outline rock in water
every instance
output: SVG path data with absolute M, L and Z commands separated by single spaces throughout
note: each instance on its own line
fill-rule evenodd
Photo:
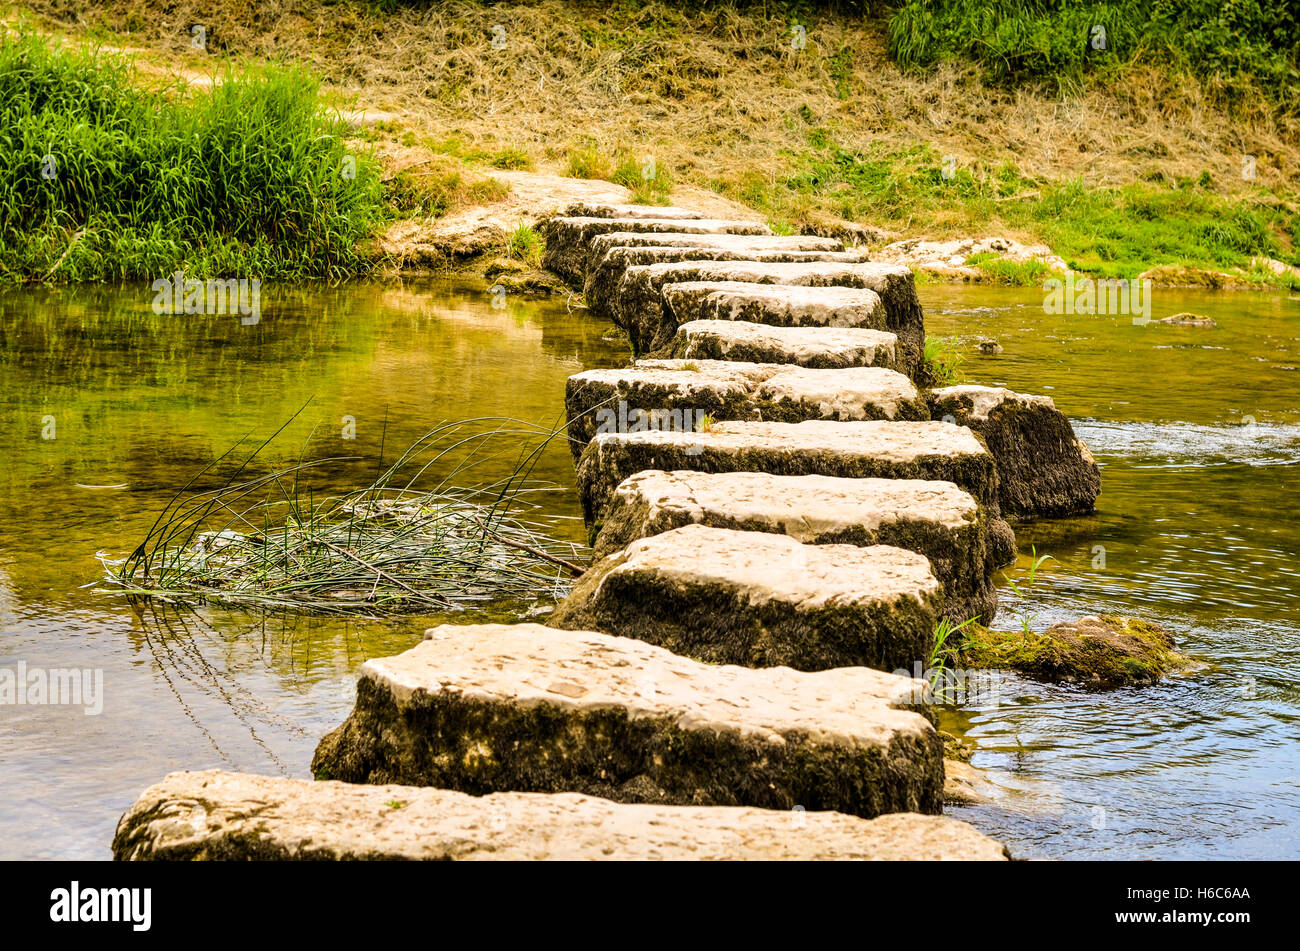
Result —
M 657 431 L 599 434 L 589 443 L 580 460 L 577 475 L 580 498 L 593 539 L 599 530 L 614 489 L 631 474 L 650 469 L 720 472 L 754 471 L 782 475 L 823 475 L 847 478 L 890 478 L 950 481 L 971 494 L 989 512 L 991 533 L 1001 518 L 997 506 L 997 477 L 992 456 L 969 429 L 940 422 L 832 422 L 819 420 L 799 423 L 721 422 L 692 433 Z
M 923 669 L 933 647 L 935 625 L 943 604 L 942 590 L 923 555 L 890 546 L 805 545 L 785 535 L 739 531 L 692 524 L 634 542 L 589 569 L 547 622 L 568 629 L 596 629 L 643 640 L 707 662 L 761 667 L 788 666 L 802 671 L 861 665 L 883 670 Z
M 423 643 L 397 656 L 370 660 L 362 666 L 355 708 L 344 724 L 321 741 L 311 767 L 319 779 L 442 787 L 479 795 L 495 792 L 579 792 L 624 801 L 836 810 L 869 818 L 887 812 L 939 813 L 943 783 L 942 742 L 927 718 L 907 708 L 922 698 L 923 682 L 862 667 L 808 673 L 782 668 L 753 669 L 703 664 L 632 638 L 522 624 L 445 626 L 429 630 Z
M 1047 681 L 1069 681 L 1100 689 L 1156 682 L 1169 670 L 1185 665 L 1188 659 L 1177 653 L 1173 636 L 1160 625 L 1128 617 L 1102 615 L 1085 617 L 1077 621 L 1054 624 L 1044 632 L 1026 635 L 1023 631 L 1006 632 L 975 628 L 968 635 L 961 648 L 963 661 L 967 666 L 1012 669 L 1032 678 Z
M 1049 397 L 1019 394 L 1007 389 L 973 385 L 958 385 L 933 390 L 927 396 L 933 417 L 968 427 L 981 435 L 997 463 L 1000 508 L 1004 514 L 1025 517 L 1061 517 L 1091 513 L 1101 489 L 1100 471 L 1087 448 L 1076 437 L 1067 417 L 1057 410 Z
M 986 515 L 973 497 L 950 482 L 899 479 L 837 478 L 816 475 L 784 476 L 750 472 L 712 473 L 650 470 L 634 474 L 618 485 L 593 549 L 598 560 L 617 553 L 632 542 L 690 524 L 788 535 L 801 543 L 817 544 L 888 545 L 924 554 L 945 591 L 943 616 L 957 623 L 975 616 L 988 625 L 996 615 L 995 565 L 990 549 Z
M 916 295 L 913 273 L 904 266 L 863 263 L 808 262 L 802 263 L 732 262 L 665 263 L 628 267 L 618 289 L 618 323 L 628 332 L 635 354 L 654 352 L 668 345 L 680 324 L 695 319 L 726 319 L 722 314 L 690 306 L 692 294 L 678 291 L 676 300 L 662 295 L 664 285 L 722 282 L 840 289 L 832 292 L 781 292 L 787 303 L 770 304 L 770 292 L 748 291 L 758 303 L 733 312 L 732 318 L 781 325 L 811 325 L 812 317 L 784 319 L 780 316 L 786 310 L 796 314 L 815 313 L 824 308 L 825 297 L 842 295 L 845 289 L 870 289 L 880 298 L 884 309 L 884 324 L 847 324 L 831 321 L 830 326 L 866 326 L 895 333 L 910 367 L 919 361 L 924 343 L 923 313 Z M 700 292 L 704 300 L 710 295 Z
M 629 267 L 663 263 L 741 261 L 749 263 L 806 263 L 810 262 L 861 263 L 869 260 L 868 252 L 862 250 L 836 251 L 755 248 L 752 244 L 760 239 L 743 236 L 726 236 L 732 239 L 732 247 L 721 246 L 724 242 L 713 242 L 706 246 L 687 247 L 673 246 L 633 247 L 612 247 L 601 255 L 591 254 L 583 293 L 592 315 L 614 320 L 619 312 L 618 292 L 623 277 Z M 793 239 L 797 241 L 822 240 L 818 239 Z
M 761 420 L 796 423 L 807 419 L 866 420 L 928 420 L 930 410 L 908 377 L 884 368 L 852 368 L 837 370 L 812 370 L 801 367 L 722 361 L 643 360 L 628 368 L 584 371 L 568 378 L 566 389 L 567 428 L 575 463 L 589 441 L 597 432 L 634 432 L 648 429 L 691 432 L 714 420 Z
M 908 367 L 898 358 L 897 337 L 889 332 L 858 328 L 828 328 L 778 327 L 743 321 L 715 320 L 695 320 L 680 325 L 671 343 L 659 356 L 683 359 L 711 359 L 794 365 L 815 369 L 840 369 L 854 367 L 881 367 L 907 373 Z
M 114 859 L 139 861 L 216 860 L 746 860 L 1006 860 L 1007 849 L 965 823 L 941 816 L 894 813 L 867 820 L 832 812 L 791 812 L 741 807 L 673 806 L 617 803 L 578 794 L 502 793 L 480 796 L 426 787 L 318 782 L 211 770 L 174 773 L 145 791 L 120 820 L 113 844 Z
M 766 225 L 750 221 L 703 219 L 663 218 L 553 217 L 538 223 L 545 245 L 542 265 L 575 286 L 581 287 L 585 281 L 590 242 L 596 235 L 617 232 L 664 232 L 694 234 L 726 234 L 771 235 L 771 231 Z

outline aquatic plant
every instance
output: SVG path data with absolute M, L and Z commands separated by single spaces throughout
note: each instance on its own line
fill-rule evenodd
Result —
M 939 683 L 949 663 L 960 654 L 960 649 L 956 644 L 957 636 L 977 620 L 973 617 L 957 623 L 948 618 L 941 618 L 934 630 L 934 642 L 925 668 L 929 673 L 928 681 L 932 691 L 937 692 Z
M 547 536 L 545 527 L 528 516 L 534 494 L 552 489 L 532 482 L 529 476 L 540 454 L 557 432 L 513 419 L 483 418 L 441 424 L 416 441 L 366 487 L 320 498 L 307 483 L 313 469 L 343 461 L 336 458 L 308 461 L 246 477 L 274 434 L 239 462 L 231 450 L 202 470 L 165 506 L 145 538 L 121 562 L 104 561 L 110 590 L 137 597 L 184 603 L 214 602 L 243 607 L 370 615 L 407 611 L 445 610 L 504 598 L 555 599 L 562 595 L 569 580 L 582 571 L 574 546 Z M 502 455 L 512 464 L 508 475 L 480 486 L 461 485 L 473 468 Z M 196 482 L 229 460 L 233 468 L 218 489 L 191 491 Z M 448 468 L 449 472 L 433 485 L 421 485 L 428 472 Z
M 1036 580 L 1038 570 L 1046 561 L 1055 560 L 1049 555 L 1037 556 L 1036 546 L 1031 546 L 1031 562 L 1026 576 L 1021 582 L 1017 582 L 1003 571 L 1003 577 L 1009 587 L 1023 603 L 1027 601 L 1031 590 Z M 1021 610 L 1017 615 L 1023 635 L 1027 639 L 1034 635 L 1032 625 L 1038 614 Z
M 924 387 L 942 387 L 960 382 L 962 378 L 959 368 L 963 358 L 955 344 L 943 338 L 930 336 L 925 338 L 921 365 L 918 370 L 918 380 Z

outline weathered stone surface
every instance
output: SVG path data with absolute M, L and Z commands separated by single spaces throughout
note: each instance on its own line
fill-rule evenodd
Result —
M 813 236 L 777 235 L 690 234 L 678 232 L 612 232 L 596 235 L 590 239 L 587 264 L 588 270 L 614 247 L 715 247 L 726 250 L 747 248 L 759 250 L 810 251 L 846 251 L 843 242 L 834 239 Z
M 615 488 L 631 474 L 650 469 L 720 472 L 752 471 L 783 475 L 823 475 L 850 478 L 895 478 L 952 481 L 984 506 L 992 524 L 1001 520 L 997 507 L 997 478 L 992 456 L 969 429 L 940 422 L 845 422 L 809 421 L 800 423 L 722 422 L 692 433 L 657 431 L 598 434 L 588 445 L 578 464 L 577 480 L 585 517 L 594 539 Z
M 745 321 L 715 320 L 695 320 L 680 325 L 672 341 L 661 356 L 686 359 L 713 359 L 796 365 L 816 369 L 839 369 L 851 367 L 881 367 L 906 372 L 907 366 L 897 359 L 897 337 L 892 333 L 870 329 L 790 327 L 771 326 Z
M 706 219 L 658 218 L 554 217 L 540 223 L 539 229 L 546 245 L 542 265 L 576 286 L 583 285 L 590 240 L 596 235 L 615 232 L 666 232 L 696 234 L 729 234 L 771 235 L 771 230 L 766 225 L 750 221 Z
M 693 247 L 671 246 L 636 247 L 613 247 L 598 256 L 593 252 L 589 259 L 584 294 L 590 312 L 595 316 L 614 320 L 618 313 L 618 294 L 622 279 L 629 267 L 666 263 L 701 261 L 740 261 L 762 263 L 795 263 L 824 262 L 845 264 L 867 262 L 870 255 L 864 250 L 812 250 L 762 249 L 735 242 L 735 247 L 724 247 L 712 243 L 706 246 Z M 746 236 L 731 236 L 751 240 Z
M 883 670 L 911 669 L 919 660 L 923 666 L 933 647 L 935 625 L 943 605 L 942 590 L 923 555 L 890 546 L 805 545 L 786 535 L 731 530 L 692 524 L 638 540 L 594 566 L 577 582 L 571 595 L 559 605 L 547 623 L 569 629 L 596 629 L 643 640 L 710 663 L 728 663 L 756 667 L 788 666 L 803 671 L 862 665 Z
M 598 432 L 626 432 L 644 429 L 663 429 L 690 432 L 707 420 L 761 420 L 797 422 L 809 419 L 865 420 L 870 419 L 928 420 L 929 409 L 908 377 L 889 369 L 860 367 L 837 370 L 814 370 L 801 367 L 726 361 L 642 360 L 630 368 L 591 370 L 569 377 L 566 387 L 566 408 L 570 446 L 576 463 L 589 440 Z
M 950 482 L 897 479 L 851 479 L 816 475 L 784 476 L 750 472 L 712 473 L 650 470 L 633 474 L 619 485 L 606 512 L 603 527 L 594 544 L 594 558 L 602 559 L 615 554 L 633 541 L 696 523 L 719 528 L 785 534 L 800 542 L 814 544 L 888 545 L 924 554 L 946 593 L 942 615 L 958 623 L 974 616 L 989 624 L 996 615 L 995 565 L 990 552 L 986 516 L 973 497 Z
M 698 320 L 746 321 L 775 327 L 842 328 L 864 328 L 884 330 L 887 320 L 884 303 L 879 294 L 868 288 L 832 286 L 811 287 L 791 284 L 760 284 L 737 281 L 684 281 L 664 284 L 660 288 L 664 305 L 678 324 Z
M 563 217 L 627 218 L 648 219 L 702 219 L 706 217 L 703 213 L 689 209 L 672 206 L 658 206 L 588 201 L 581 201 L 569 205 L 562 214 Z
M 680 323 L 696 319 L 720 318 L 726 315 L 684 309 L 680 306 L 665 306 L 661 289 L 666 284 L 706 282 L 732 282 L 758 284 L 869 289 L 879 295 L 884 306 L 884 324 L 849 324 L 827 321 L 829 325 L 866 326 L 895 333 L 910 365 L 918 359 L 924 344 L 923 317 L 911 271 L 906 266 L 871 263 L 808 262 L 804 263 L 683 262 L 643 265 L 628 268 L 619 284 L 617 321 L 627 331 L 636 354 L 652 352 L 667 346 Z M 731 318 L 786 325 L 796 322 L 769 317 L 771 304 L 763 304 L 752 312 L 733 313 Z M 806 296 L 813 304 L 790 304 L 803 312 L 818 307 L 826 292 L 815 292 Z
M 1023 395 L 1006 389 L 973 385 L 961 385 L 932 390 L 928 395 L 932 416 L 971 428 L 982 436 L 997 463 L 1000 505 L 1004 514 L 1028 517 L 1056 517 L 1090 513 L 1101 490 L 1100 470 L 1085 446 L 1077 440 L 1068 419 L 1056 409 L 1050 397 Z
M 962 662 L 971 667 L 1008 668 L 1039 680 L 1077 682 L 1089 687 L 1102 689 L 1156 682 L 1168 671 L 1188 664 L 1187 658 L 1177 652 L 1174 637 L 1160 625 L 1134 618 L 1104 615 L 1054 624 L 1043 633 L 1007 632 L 974 626 L 962 641 Z
M 834 812 L 790 812 L 752 808 L 623 804 L 573 793 L 500 793 L 482 796 L 426 787 L 319 782 L 211 770 L 174 773 L 145 790 L 120 820 L 113 846 L 115 859 L 143 861 L 218 860 L 829 860 L 1006 860 L 1006 848 L 963 822 L 941 816 L 894 813 L 867 820 Z
M 703 664 L 632 638 L 522 624 L 443 626 L 428 631 L 424 642 L 397 656 L 370 660 L 362 666 L 355 708 L 344 724 L 321 741 L 311 767 L 318 778 L 442 787 L 475 794 L 495 792 L 579 792 L 624 801 L 836 810 L 869 818 L 886 812 L 940 812 L 943 744 L 927 718 L 906 708 L 922 698 L 923 682 L 860 667 L 805 673 L 781 667 L 757 669 Z

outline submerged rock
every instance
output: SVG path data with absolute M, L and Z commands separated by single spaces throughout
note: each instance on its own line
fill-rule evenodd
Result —
M 895 813 L 868 820 L 833 812 L 724 807 L 623 804 L 573 793 L 499 793 L 483 796 L 425 787 L 317 782 L 212 770 L 174 773 L 144 791 L 119 822 L 112 849 L 116 860 L 252 860 L 834 860 L 1005 860 L 1006 848 L 965 823 L 941 816 Z
M 973 385 L 958 385 L 933 390 L 927 395 L 933 417 L 966 426 L 980 434 L 997 463 L 999 501 L 1004 514 L 1026 517 L 1059 517 L 1091 513 L 1101 489 L 1100 471 L 1087 448 L 1076 438 L 1068 419 L 1057 410 L 1049 397 L 1020 394 L 1007 389 Z
M 779 327 L 744 321 L 716 320 L 694 320 L 680 325 L 670 345 L 656 356 L 687 359 L 713 359 L 794 365 L 817 369 L 840 369 L 852 367 L 881 367 L 906 373 L 908 368 L 898 357 L 897 338 L 893 333 L 871 329 L 816 327 Z
M 1208 317 L 1188 312 L 1183 312 L 1156 320 L 1156 323 L 1167 325 L 1201 327 L 1209 328 L 1217 326 L 1216 320 Z
M 697 234 L 731 234 L 772 235 L 767 225 L 750 221 L 707 219 L 660 218 L 554 217 L 539 222 L 539 230 L 545 243 L 542 265 L 575 286 L 583 286 L 590 242 L 595 235 L 617 232 L 663 232 Z
M 996 615 L 995 565 L 990 551 L 986 516 L 973 497 L 950 482 L 899 479 L 837 478 L 816 475 L 786 476 L 752 472 L 704 473 L 684 470 L 669 472 L 653 470 L 636 473 L 620 483 L 606 512 L 603 528 L 594 543 L 594 556 L 599 560 L 615 554 L 632 542 L 690 524 L 738 530 L 783 534 L 807 544 L 888 545 L 924 554 L 945 592 L 942 614 L 957 623 L 976 616 L 988 625 Z
M 706 662 L 761 667 L 786 666 L 805 671 L 862 666 L 897 671 L 926 661 L 933 646 L 935 625 L 943 604 L 942 589 L 923 555 L 890 546 L 805 545 L 788 536 L 709 527 L 695 523 L 636 541 L 590 568 L 547 622 L 568 629 L 596 629 L 645 641 Z
M 754 471 L 782 475 L 822 475 L 849 478 L 890 478 L 950 481 L 971 494 L 987 510 L 991 525 L 1002 520 L 997 508 L 997 478 L 992 456 L 969 429 L 940 422 L 831 422 L 818 420 L 799 423 L 722 422 L 692 433 L 657 431 L 598 434 L 588 445 L 579 462 L 577 476 L 580 498 L 592 538 L 599 530 L 616 487 L 635 472 L 650 469 L 720 472 Z
M 575 464 L 589 440 L 599 432 L 631 432 L 653 429 L 691 432 L 715 420 L 760 420 L 798 422 L 809 419 L 863 420 L 874 419 L 928 420 L 929 408 L 907 376 L 884 368 L 853 368 L 838 370 L 812 370 L 800 367 L 726 361 L 644 360 L 627 369 L 590 370 L 569 377 L 566 386 L 567 427 Z
M 734 262 L 691 262 L 642 265 L 628 268 L 619 286 L 617 321 L 628 331 L 635 353 L 649 353 L 667 346 L 681 323 L 697 319 L 739 319 L 781 325 L 813 325 L 813 318 L 801 316 L 824 311 L 827 299 L 845 294 L 844 289 L 867 289 L 879 296 L 884 308 L 884 322 L 849 324 L 823 317 L 826 326 L 866 326 L 895 333 L 910 366 L 919 359 L 924 341 L 923 317 L 911 271 L 901 265 L 819 262 L 793 263 Z M 692 297 L 685 291 L 670 292 L 667 306 L 662 291 L 664 285 L 703 282 L 777 285 L 814 288 L 839 287 L 839 291 L 777 292 L 729 288 L 738 302 L 743 292 L 755 303 L 738 310 L 730 303 L 711 312 L 687 306 Z M 800 319 L 785 319 L 787 313 L 801 314 Z
M 860 667 L 805 673 L 782 667 L 757 669 L 703 664 L 633 638 L 521 624 L 444 626 L 428 630 L 425 642 L 397 656 L 370 660 L 361 667 L 356 706 L 343 725 L 321 740 L 311 767 L 319 779 L 442 787 L 478 795 L 495 792 L 579 792 L 617 800 L 702 805 L 746 805 L 774 809 L 832 809 L 869 818 L 887 812 L 939 813 L 942 788 L 942 744 L 930 721 L 910 708 L 923 696 L 924 682 Z
M 869 259 L 867 252 L 860 250 L 803 250 L 754 247 L 749 236 L 727 236 L 733 239 L 732 246 L 723 246 L 723 242 L 714 242 L 704 246 L 613 247 L 599 256 L 593 253 L 587 272 L 584 294 L 591 314 L 614 320 L 619 312 L 618 294 L 621 282 L 628 268 L 655 264 L 700 261 L 737 261 L 767 263 L 805 263 L 809 262 L 862 263 Z M 792 239 L 806 242 L 810 239 Z
M 1010 669 L 1039 680 L 1079 682 L 1086 686 L 1108 688 L 1156 682 L 1169 670 L 1185 665 L 1187 660 L 1177 652 L 1173 636 L 1160 625 L 1133 618 L 1110 615 L 1087 616 L 1077 621 L 1054 624 L 1042 633 L 996 631 L 972 625 L 960 647 L 965 666 Z

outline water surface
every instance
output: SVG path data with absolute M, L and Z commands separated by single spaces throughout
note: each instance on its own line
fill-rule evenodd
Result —
M 246 436 L 264 437 L 294 417 L 266 458 L 289 463 L 311 435 L 309 455 L 357 457 L 324 470 L 325 486 L 341 490 L 366 483 L 380 457 L 444 420 L 493 415 L 557 424 L 566 376 L 586 367 L 616 365 L 626 353 L 602 324 L 557 302 L 510 301 L 500 310 L 479 282 L 430 281 L 264 292 L 262 320 L 248 327 L 236 317 L 155 317 L 147 287 L 0 293 L 0 665 L 102 668 L 107 698 L 99 717 L 56 706 L 0 707 L 0 857 L 106 857 L 115 820 L 139 792 L 171 770 L 217 767 L 303 777 L 318 738 L 347 716 L 356 668 L 365 658 L 406 649 L 433 618 L 343 621 L 138 607 L 94 589 L 101 572 L 95 552 L 125 553 L 193 473 Z M 1300 304 L 1276 293 L 1155 292 L 1155 317 L 1187 309 L 1216 317 L 1217 329 L 1134 326 L 1129 316 L 1045 316 L 1039 291 L 929 286 L 921 288 L 930 332 L 966 341 L 995 336 L 1005 352 L 967 358 L 967 378 L 1051 395 L 1105 467 L 1097 516 L 1017 527 L 1021 546 L 1052 555 L 1026 605 L 1004 594 L 1004 622 L 1032 612 L 1035 626 L 1099 611 L 1130 613 L 1165 622 L 1204 668 L 1154 687 L 1101 694 L 1006 679 L 1000 704 L 948 711 L 979 748 L 974 761 L 1026 790 L 1012 809 L 951 809 L 1029 857 L 1272 857 L 1300 852 L 1300 693 L 1290 675 L 1300 657 L 1300 525 L 1294 516 L 1300 488 Z M 543 456 L 535 475 L 562 488 L 546 497 L 544 514 L 557 534 L 579 543 L 583 536 L 568 452 L 557 442 Z M 343 440 L 344 416 L 355 420 L 356 439 Z

